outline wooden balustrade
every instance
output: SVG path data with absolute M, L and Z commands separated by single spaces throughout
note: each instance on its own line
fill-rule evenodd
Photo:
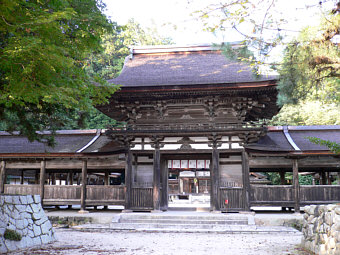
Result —
M 9 184 L 5 184 L 4 187 L 4 193 L 7 194 L 12 194 L 29 195 L 40 195 L 40 185 L 23 185 Z
M 125 186 L 105 185 L 88 185 L 86 188 L 86 205 L 125 205 Z M 44 205 L 76 205 L 80 204 L 81 194 L 81 186 L 77 185 L 44 185 Z M 13 185 L 5 184 L 5 193 L 9 194 L 13 194 L 36 195 L 40 194 L 40 185 Z
M 250 201 L 251 205 L 256 205 L 281 206 L 289 206 L 287 205 L 293 206 L 294 204 L 294 195 L 293 190 L 294 192 L 292 185 L 251 185 L 250 194 Z
M 241 187 L 222 187 L 224 188 L 220 188 L 220 207 L 221 211 L 237 211 L 244 210 L 246 205 L 245 204 L 245 199 L 243 199 L 243 188 Z
M 125 203 L 125 186 L 115 186 L 92 185 L 87 185 L 86 190 L 86 204 L 89 205 L 99 205 L 97 204 L 106 205 L 124 205 Z
M 301 186 L 300 187 L 300 204 L 304 205 L 313 204 L 321 204 L 339 202 L 340 200 L 340 185 L 303 185 Z
M 129 209 L 136 210 L 152 210 L 153 208 L 153 188 L 151 187 L 149 187 L 144 188 L 132 188 L 131 191 L 131 208 Z

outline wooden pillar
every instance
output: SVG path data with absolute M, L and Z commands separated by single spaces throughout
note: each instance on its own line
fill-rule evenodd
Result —
M 104 185 L 109 185 L 110 184 L 109 181 L 109 172 L 107 171 L 105 172 L 104 181 Z
M 86 213 L 86 195 L 87 177 L 87 161 L 85 158 L 82 162 L 82 171 L 81 188 L 81 207 L 79 213 Z
M 220 211 L 220 191 L 219 193 L 220 185 L 219 165 L 219 152 L 217 148 L 217 146 L 213 146 L 212 154 L 211 171 L 211 210 L 214 211 Z
M 22 186 L 24 183 L 24 170 L 21 170 L 21 174 L 20 183 Z
M 325 169 L 321 169 L 321 185 L 326 185 L 326 174 L 324 170 Z
M 43 205 L 44 195 L 44 187 L 45 183 L 46 169 L 46 161 L 44 160 L 41 161 L 40 172 L 40 190 L 41 202 Z
M 6 170 L 6 163 L 3 159 L 3 161 L 1 161 L 0 172 L 0 194 L 3 194 L 5 189 L 3 188 L 5 188 L 6 178 L 5 180 L 6 172 L 5 174 Z
M 327 173 L 326 171 L 326 175 L 327 185 L 331 185 L 332 184 L 331 180 L 331 176 L 329 170 Z
M 39 170 L 35 170 L 35 184 L 39 184 Z
M 160 152 L 160 148 L 158 144 L 155 144 L 155 148 L 153 160 L 153 209 L 157 211 L 160 210 L 160 189 L 161 171 Z
M 110 184 L 110 180 L 109 173 L 108 169 L 105 173 L 104 180 L 104 185 L 109 186 Z M 108 206 L 107 205 L 104 205 L 103 209 L 106 209 L 104 210 L 108 209 Z
M 249 161 L 249 157 L 247 152 L 243 151 L 242 156 L 242 160 L 243 178 L 243 198 L 245 202 L 245 209 L 246 211 L 250 211 L 250 189 L 251 189 L 250 185 Z
M 280 173 L 280 183 L 281 185 L 285 185 L 286 184 L 285 177 L 285 172 L 284 171 L 280 171 L 279 175 Z
M 54 173 L 51 174 L 52 178 L 52 185 L 56 185 L 56 174 Z
M 161 202 L 160 209 L 163 211 L 167 211 L 168 209 L 168 171 L 167 164 L 166 160 L 162 160 L 161 163 L 161 171 L 162 169 L 161 176 L 162 181 L 161 184 Z
M 73 185 L 73 182 L 74 174 L 72 170 L 69 172 L 69 180 L 68 185 Z
M 132 180 L 132 175 L 133 159 L 133 155 L 129 145 L 128 144 L 128 149 L 127 153 L 125 171 L 125 183 L 126 187 L 125 202 L 125 209 L 130 209 L 131 207 L 131 198 Z
M 294 199 L 294 207 L 295 213 L 299 213 L 300 211 L 300 190 L 298 174 L 298 161 L 297 159 L 293 159 L 293 181 Z

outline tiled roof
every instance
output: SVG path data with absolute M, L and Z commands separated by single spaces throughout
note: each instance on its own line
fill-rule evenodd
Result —
M 72 131 L 58 131 L 55 137 L 57 143 L 55 147 L 48 147 L 46 144 L 37 142 L 29 142 L 27 138 L 16 134 L 11 134 L 4 132 L 0 132 L 0 154 L 38 154 L 65 153 L 76 153 L 83 148 L 82 153 L 95 153 L 100 152 L 107 153 L 121 151 L 123 148 L 109 137 L 105 135 L 103 129 L 99 134 L 97 130 L 74 130 Z M 340 126 L 288 126 L 286 128 L 294 144 L 299 148 L 301 152 L 325 151 L 329 151 L 327 147 L 314 144 L 309 141 L 306 137 L 315 137 L 340 143 Z M 285 127 L 268 127 L 268 133 L 257 142 L 246 146 L 247 149 L 268 152 L 291 152 L 296 151 L 284 133 Z M 90 143 L 90 145 L 86 148 L 84 147 Z M 94 143 L 89 142 L 94 140 Z M 50 133 L 44 133 L 47 135 Z
M 299 126 L 277 127 L 268 127 L 268 133 L 263 137 L 256 143 L 247 145 L 246 148 L 249 149 L 261 151 L 279 152 L 304 151 L 330 151 L 326 146 L 321 146 L 313 143 L 308 140 L 308 137 L 314 137 L 335 142 L 340 143 L 340 126 L 335 125 L 333 126 Z M 287 136 L 284 131 L 285 129 L 291 139 L 291 143 Z M 294 145 L 296 146 L 294 149 Z
M 119 84 L 125 87 L 163 86 L 188 85 L 221 84 L 245 83 L 254 82 L 276 80 L 278 76 L 256 76 L 248 65 L 242 63 L 229 60 L 219 51 L 211 47 L 181 48 L 171 47 L 167 50 L 165 46 L 160 50 L 144 51 L 140 49 L 130 56 L 126 58 L 124 67 L 119 77 L 108 81 L 111 83 Z
M 101 152 L 102 147 L 104 147 L 113 141 L 110 139 L 101 132 L 96 130 L 63 130 L 56 133 L 55 137 L 56 145 L 53 147 L 49 147 L 47 144 L 35 141 L 31 142 L 25 137 L 17 134 L 10 134 L 6 132 L 0 132 L 0 154 L 39 154 L 62 153 L 73 153 L 82 152 L 86 153 L 93 152 Z M 43 135 L 50 135 L 50 132 L 44 132 Z M 89 142 L 93 141 L 93 143 Z M 90 145 L 87 147 L 85 146 Z

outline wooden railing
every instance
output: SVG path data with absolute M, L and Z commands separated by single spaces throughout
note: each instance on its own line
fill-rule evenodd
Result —
M 5 194 L 12 194 L 29 195 L 40 195 L 40 185 L 36 184 L 37 185 L 25 185 L 9 184 L 5 184 L 4 187 L 5 187 L 4 190 Z
M 244 210 L 246 205 L 245 204 L 245 199 L 243 199 L 244 195 L 243 194 L 243 188 L 239 187 L 222 187 L 224 188 L 220 188 L 220 207 L 222 211 L 237 211 Z
M 81 192 L 81 188 L 80 186 L 72 185 L 44 185 L 44 204 L 47 205 L 67 205 L 80 204 Z
M 130 208 L 134 210 L 139 210 L 137 209 L 144 210 L 152 210 L 153 208 L 153 188 L 150 187 L 138 188 L 133 187 L 131 190 L 131 204 Z
M 125 205 L 125 186 L 105 185 L 88 185 L 86 189 L 86 205 Z M 81 186 L 75 185 L 44 185 L 44 205 L 69 205 L 80 204 L 81 194 Z M 13 185 L 5 184 L 5 193 L 10 194 L 16 194 L 31 195 L 40 194 L 40 185 Z
M 295 200 L 293 187 L 290 185 L 251 185 L 250 196 L 250 201 L 251 205 L 265 205 L 288 206 L 292 206 Z M 325 204 L 329 203 L 340 202 L 340 185 L 301 185 L 299 189 L 300 197 L 300 205 L 317 204 Z
M 292 205 L 294 202 L 294 198 L 293 187 L 290 185 L 251 185 L 250 194 L 250 204 L 253 205 L 288 205 L 286 204 Z
M 340 185 L 303 185 L 301 186 L 300 187 L 300 204 L 304 205 L 309 204 L 320 204 L 329 203 L 340 202 Z
M 125 186 L 116 186 L 110 185 L 112 186 L 94 185 L 88 185 L 86 188 L 86 204 L 90 205 L 103 204 L 108 205 L 106 204 L 117 205 L 124 205 L 125 203 Z

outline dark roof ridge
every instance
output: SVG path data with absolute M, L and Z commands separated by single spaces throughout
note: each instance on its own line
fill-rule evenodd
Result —
M 138 54 L 163 53 L 178 52 L 206 51 L 213 51 L 220 50 L 221 46 L 222 45 L 227 44 L 227 43 L 232 45 L 233 47 L 237 47 L 241 45 L 241 41 L 236 41 L 238 42 L 223 42 L 220 44 L 201 44 L 179 45 L 154 45 L 138 46 L 134 46 L 130 47 L 130 52 L 132 56 Z
M 309 126 L 269 126 L 267 127 L 268 131 L 274 131 L 272 132 L 278 131 L 282 131 L 284 128 L 285 127 L 290 131 L 300 131 L 325 130 L 340 130 L 340 125 L 309 125 Z
M 106 130 L 105 129 L 87 129 L 85 130 L 57 130 L 56 133 L 58 135 L 83 135 L 96 134 L 100 130 L 101 133 L 105 133 Z M 17 131 L 11 132 L 4 131 L 0 131 L 0 136 L 18 136 L 22 135 Z M 51 135 L 52 133 L 52 131 L 38 131 L 35 133 L 39 134 L 46 135 Z

